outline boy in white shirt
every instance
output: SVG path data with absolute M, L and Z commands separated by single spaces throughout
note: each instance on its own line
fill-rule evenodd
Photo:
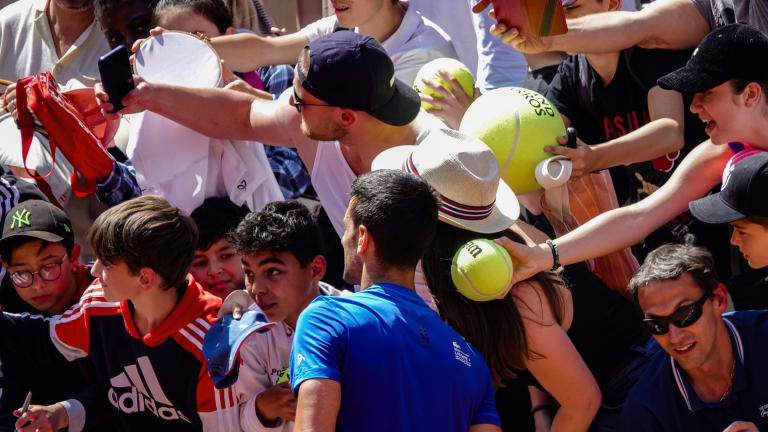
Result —
M 261 211 L 249 214 L 228 237 L 242 259 L 242 265 L 245 275 L 246 292 L 236 291 L 226 299 L 220 314 L 232 312 L 236 319 L 245 308 L 258 306 L 276 326 L 268 333 L 254 333 L 245 340 L 238 351 L 242 362 L 234 389 L 240 404 L 240 424 L 243 431 L 293 430 L 296 402 L 288 383 L 288 367 L 295 326 L 298 316 L 310 302 L 320 295 L 339 295 L 340 291 L 320 281 L 326 269 L 322 237 L 314 218 L 306 207 L 297 201 L 284 201 L 267 204 Z

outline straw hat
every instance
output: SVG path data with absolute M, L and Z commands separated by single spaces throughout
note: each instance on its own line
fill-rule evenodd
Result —
M 385 150 L 374 159 L 371 169 L 399 169 L 420 176 L 436 190 L 442 203 L 439 213 L 440 220 L 468 230 L 483 233 L 495 233 L 509 228 L 518 218 L 520 210 L 516 197 L 506 183 L 500 181 L 500 168 L 492 151 L 480 140 L 450 129 L 438 129 L 430 132 L 424 140 L 418 145 L 399 146 Z

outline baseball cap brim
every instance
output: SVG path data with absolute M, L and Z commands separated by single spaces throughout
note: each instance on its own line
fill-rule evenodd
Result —
M 520 214 L 520 206 L 514 193 L 505 182 L 499 181 L 496 199 L 492 211 L 486 218 L 478 220 L 467 220 L 454 217 L 440 210 L 438 215 L 440 220 L 454 226 L 471 231 L 488 234 L 500 232 L 509 228 L 515 223 Z M 371 170 L 386 169 L 398 169 L 403 170 L 404 164 L 415 148 L 415 145 L 406 145 L 391 148 L 383 151 L 373 159 Z
M 18 237 L 29 237 L 53 243 L 63 242 L 65 238 L 59 235 L 45 231 L 28 230 L 15 233 L 10 233 L 3 237 L 0 241 L 0 250 L 3 250 L 9 242 L 9 240 Z
M 728 223 L 743 219 L 748 216 L 734 209 L 722 200 L 720 193 L 716 193 L 689 203 L 689 208 L 694 217 L 705 223 L 712 224 L 719 224 Z
M 710 74 L 689 64 L 658 79 L 658 85 L 663 89 L 670 90 L 674 90 L 681 93 L 699 93 L 714 88 L 728 80 L 715 77 Z
M 388 124 L 395 126 L 403 126 L 412 122 L 416 117 L 420 109 L 421 102 L 417 92 L 415 90 L 398 79 L 394 79 L 394 91 L 392 96 L 387 103 L 373 110 L 368 111 L 372 116 Z

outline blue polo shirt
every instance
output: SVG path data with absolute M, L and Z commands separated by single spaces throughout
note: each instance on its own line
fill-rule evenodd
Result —
M 721 432 L 734 421 L 753 422 L 759 430 L 768 431 L 768 343 L 768 311 L 740 311 L 722 315 L 729 332 L 736 360 L 732 393 L 727 401 L 720 403 L 705 403 L 700 400 L 680 368 L 666 352 L 660 351 L 653 359 L 628 396 L 622 412 L 623 431 L 706 431 Z
M 333 297 L 319 296 L 303 311 L 298 320 L 291 353 L 290 368 L 291 385 L 296 395 L 304 381 L 311 379 L 331 379 L 341 383 L 341 404 L 337 419 L 337 431 L 373 432 L 418 431 L 465 432 L 474 424 L 501 424 L 496 409 L 490 372 L 482 357 L 460 336 L 440 319 L 413 290 L 390 284 L 377 284 L 351 296 Z

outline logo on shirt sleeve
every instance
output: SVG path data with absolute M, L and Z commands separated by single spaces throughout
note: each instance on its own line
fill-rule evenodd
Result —
M 759 408 L 761 417 L 768 417 L 768 404 L 764 405 Z
M 453 344 L 455 359 L 459 361 L 469 367 L 471 367 L 471 363 L 470 356 L 463 351 L 461 349 L 460 345 L 456 342 L 454 340 Z

